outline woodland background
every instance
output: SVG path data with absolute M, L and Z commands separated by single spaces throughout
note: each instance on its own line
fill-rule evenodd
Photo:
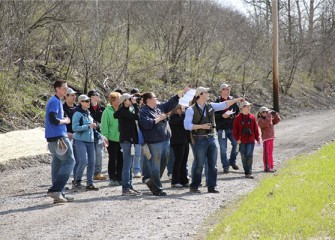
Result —
M 271 9 L 272 0 L 243 0 L 248 11 L 248 15 L 231 9 L 214 0 L 202 1 L 181 0 L 161 1 L 50 1 L 8 1 L 1 0 L 0 7 L 0 132 L 43 125 L 46 100 L 53 94 L 52 82 L 57 79 L 65 79 L 72 88 L 83 94 L 94 88 L 101 92 L 105 98 L 116 86 L 128 90 L 137 86 L 142 92 L 154 91 L 163 101 L 187 84 L 192 87 L 203 86 L 209 87 L 213 90 L 212 97 L 218 94 L 219 85 L 224 82 L 232 85 L 234 94 L 243 95 L 250 101 L 254 103 L 256 112 L 260 105 L 272 106 L 272 36 Z M 334 101 L 335 76 L 335 0 L 280 0 L 279 5 L 279 67 L 281 110 L 284 116 L 299 110 L 331 107 Z

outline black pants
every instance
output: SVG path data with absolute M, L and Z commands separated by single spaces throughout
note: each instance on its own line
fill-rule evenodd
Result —
M 188 183 L 189 182 L 187 176 L 187 169 L 186 169 L 189 152 L 189 144 L 172 144 L 171 146 L 173 150 L 175 158 L 173 169 L 172 180 L 171 184 L 175 184 L 179 183 L 183 185 Z
M 122 181 L 122 177 L 123 159 L 123 155 L 121 151 L 121 147 L 119 142 L 116 142 L 108 140 L 109 141 L 109 145 L 107 148 L 109 156 L 108 167 L 108 172 L 110 180 L 112 180 L 120 182 Z

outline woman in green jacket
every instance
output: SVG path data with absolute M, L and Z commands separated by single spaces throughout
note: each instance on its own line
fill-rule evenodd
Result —
M 109 103 L 105 109 L 102 115 L 101 126 L 101 134 L 105 136 L 108 140 L 109 144 L 107 148 L 109 156 L 108 167 L 108 172 L 110 180 L 110 186 L 119 186 L 122 181 L 122 176 L 123 158 L 121 150 L 120 141 L 120 134 L 119 130 L 118 119 L 114 119 L 114 112 L 118 109 L 119 103 L 119 99 L 121 94 L 117 92 L 112 92 L 109 96 Z

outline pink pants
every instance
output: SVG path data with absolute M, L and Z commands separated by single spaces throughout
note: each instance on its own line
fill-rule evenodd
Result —
M 263 142 L 263 157 L 264 171 L 274 170 L 273 169 L 273 153 L 274 145 L 274 141 L 273 139 L 271 140 L 267 140 Z

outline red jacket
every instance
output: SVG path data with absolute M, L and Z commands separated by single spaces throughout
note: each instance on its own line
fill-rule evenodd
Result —
M 245 115 L 243 113 L 239 113 L 239 115 L 234 119 L 233 134 L 234 137 L 236 141 L 241 140 L 241 143 L 245 144 L 248 143 L 255 143 L 255 140 L 258 141 L 260 140 L 260 135 L 258 125 L 255 117 L 253 114 L 249 114 Z
M 274 114 L 268 113 L 265 118 L 261 117 L 258 118 L 258 124 L 261 130 L 262 135 L 262 139 L 263 141 L 270 140 L 275 138 L 274 125 L 278 124 L 279 123 L 281 119 L 277 113 Z

